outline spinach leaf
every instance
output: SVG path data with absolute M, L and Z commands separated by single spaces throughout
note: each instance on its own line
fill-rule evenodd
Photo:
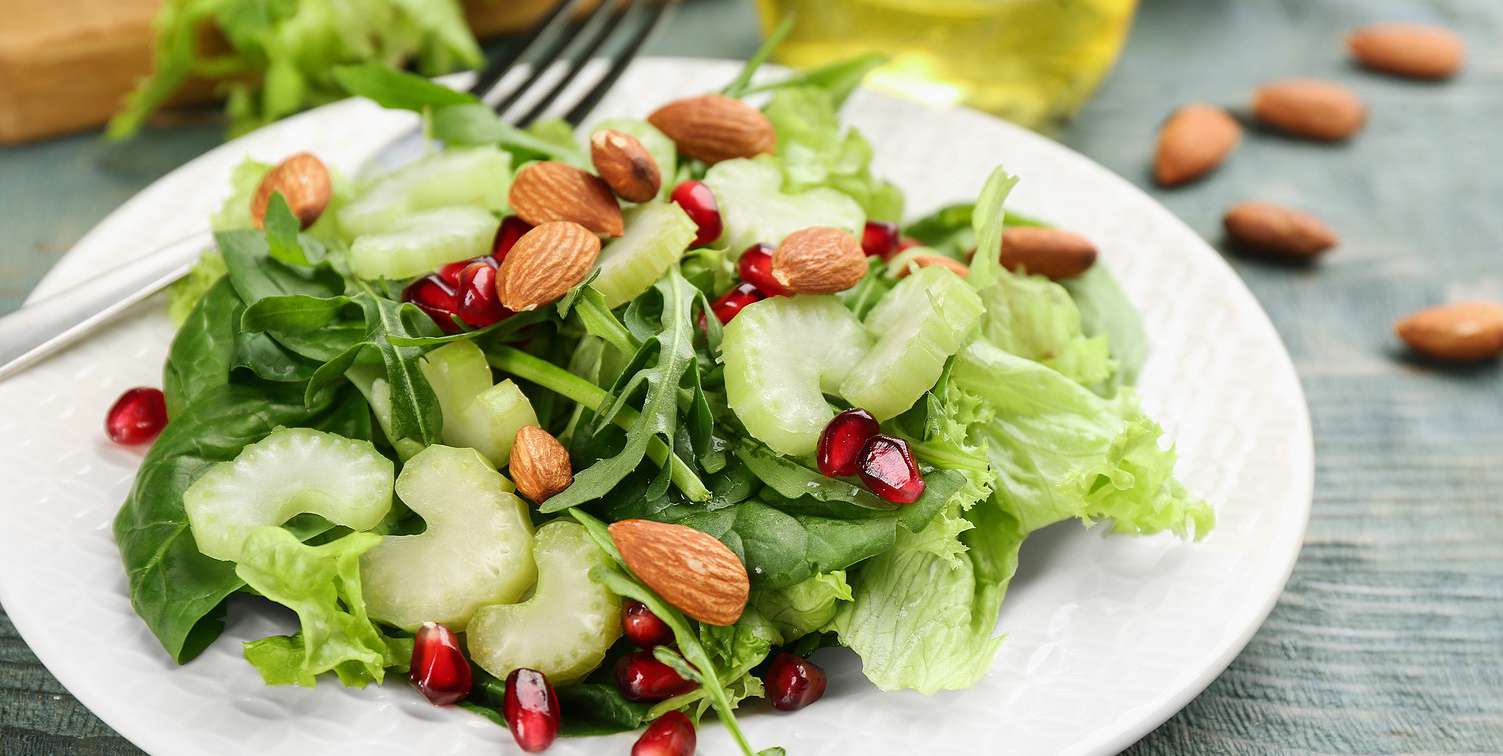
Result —
M 691 311 L 696 291 L 674 268 L 653 286 L 661 299 L 660 329 L 642 347 L 619 381 L 614 403 L 608 408 L 601 408 L 597 422 L 609 422 L 624 409 L 637 390 L 646 387 L 642 407 L 628 429 L 626 440 L 620 452 L 611 457 L 600 460 L 576 474 L 571 486 L 548 500 L 540 511 L 555 512 L 604 496 L 641 463 L 651 440 L 658 438 L 671 446 L 677 425 L 677 397 L 683 375 L 695 359 L 694 340 Z
M 319 364 L 288 350 L 265 333 L 251 333 L 243 331 L 235 335 L 235 352 L 233 367 L 249 370 L 263 380 L 288 383 L 300 383 L 309 379 Z
M 196 657 L 223 629 L 222 601 L 242 586 L 232 563 L 215 560 L 200 554 L 192 537 L 182 502 L 182 493 L 211 464 L 232 459 L 245 447 L 281 426 L 320 426 L 334 406 L 341 415 L 350 412 L 332 396 L 324 404 L 305 406 L 300 386 L 225 384 L 208 389 L 180 411 L 154 443 L 138 471 L 132 490 L 114 522 L 114 533 L 127 573 L 132 605 L 171 656 L 180 663 Z M 347 427 L 348 419 L 340 418 L 336 424 Z
M 253 306 L 264 298 L 282 295 L 303 295 L 311 297 L 332 297 L 343 293 L 345 289 L 344 279 L 337 271 L 326 265 L 307 267 L 290 265 L 272 257 L 266 234 L 253 230 L 236 230 L 215 233 L 215 240 L 225 260 L 228 276 L 236 291 L 247 306 Z
M 298 219 L 294 217 L 284 197 L 279 191 L 269 197 L 263 223 L 268 244 L 268 252 L 272 258 L 288 264 L 305 266 L 310 264 L 310 260 L 298 238 L 301 225 Z
M 303 333 L 315 331 L 337 321 L 352 300 L 346 296 L 319 297 L 300 294 L 266 296 L 246 308 L 240 319 L 240 329 L 251 332 L 272 331 L 291 333 Z
M 477 102 L 470 94 L 451 89 L 421 76 L 397 70 L 381 62 L 373 61 L 360 64 L 335 67 L 332 71 L 335 81 L 352 95 L 365 97 L 388 109 L 406 109 L 420 112 L 429 108 Z
M 164 369 L 163 383 L 169 416 L 174 418 L 198 397 L 210 389 L 228 383 L 236 351 L 236 325 L 239 321 L 242 303 L 227 279 L 220 278 L 200 299 L 174 337 Z

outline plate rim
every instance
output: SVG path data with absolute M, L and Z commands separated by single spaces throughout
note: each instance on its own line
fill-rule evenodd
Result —
M 1290 451 L 1305 463 L 1291 466 L 1298 476 L 1290 486 L 1301 493 L 1293 504 L 1297 536 L 1280 545 L 1283 553 L 1263 558 L 1280 566 L 1276 583 L 1264 596 L 1255 619 L 1227 638 L 1213 660 L 1203 666 L 1192 682 L 1178 688 L 1108 735 L 1079 744 L 1081 752 L 1116 753 L 1152 732 L 1200 695 L 1243 651 L 1274 609 L 1294 570 L 1306 538 L 1313 505 L 1315 474 L 1314 442 L 1308 401 L 1291 355 L 1264 308 L 1223 256 L 1150 193 L 1074 149 L 994 116 L 962 107 L 941 109 L 905 102 L 956 118 L 985 120 L 994 128 L 1004 129 L 1033 149 L 1045 149 L 1095 175 L 1097 180 L 1117 184 L 1117 190 L 1136 195 L 1152 208 L 1154 225 L 1170 226 L 1199 241 L 1195 254 L 1212 259 L 1230 281 L 1229 291 L 1257 312 L 1258 327 L 1267 331 L 1278 345 L 1281 359 L 1277 369 L 1287 374 L 1299 412 L 1289 419 L 1298 448 Z M 172 178 L 193 171 L 196 165 L 227 154 L 240 153 L 257 137 L 266 138 L 315 120 L 331 108 L 351 107 L 348 98 L 307 111 L 217 146 L 157 178 L 107 214 L 54 263 L 25 299 L 27 303 L 60 289 L 68 280 L 80 277 L 81 250 L 97 245 L 112 226 L 131 216 Z M 80 702 L 121 736 L 146 751 L 148 745 L 169 745 L 156 740 L 153 729 L 135 727 L 130 718 L 130 708 L 98 688 L 91 688 L 84 674 L 59 674 L 48 660 L 54 654 L 45 641 L 39 644 L 49 652 L 44 656 L 35 640 L 47 637 L 41 620 L 22 604 L 19 611 L 6 600 L 8 580 L 0 574 L 0 600 L 19 635 L 46 669 Z M 709 57 L 643 55 L 633 66 L 641 64 L 739 66 L 743 61 Z M 470 74 L 456 74 L 442 79 L 449 83 L 464 83 Z M 863 88 L 863 97 L 892 98 Z

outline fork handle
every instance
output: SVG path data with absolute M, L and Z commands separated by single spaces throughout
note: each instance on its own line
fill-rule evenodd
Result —
M 191 269 L 199 254 L 212 244 L 212 236 L 206 231 L 183 238 L 109 272 L 45 298 L 31 302 L 15 312 L 0 318 L 0 380 L 4 380 L 110 321 L 121 312 L 180 278 Z

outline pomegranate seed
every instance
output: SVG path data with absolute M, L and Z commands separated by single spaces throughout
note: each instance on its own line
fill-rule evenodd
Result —
M 899 232 L 896 224 L 890 222 L 868 221 L 865 225 L 862 237 L 862 246 L 864 253 L 868 256 L 874 256 L 886 259 L 897 251 L 899 243 Z
M 506 681 L 503 713 L 516 742 L 524 752 L 537 753 L 547 749 L 556 739 L 560 723 L 560 706 L 555 691 L 542 672 L 526 668 L 518 668 L 509 674 Z
M 715 197 L 709 188 L 700 181 L 688 180 L 677 185 L 671 194 L 671 200 L 682 208 L 695 223 L 698 231 L 693 246 L 703 246 L 714 242 L 721 236 L 723 229 L 722 220 Z
M 446 333 L 456 333 L 460 328 L 453 320 L 453 316 L 457 314 L 458 302 L 454 288 L 437 274 L 430 274 L 410 284 L 404 291 L 402 296 L 403 300 L 412 303 L 425 313 Z
M 623 606 L 622 621 L 623 633 L 629 642 L 642 649 L 650 649 L 656 646 L 672 644 L 674 638 L 673 631 L 644 604 L 628 598 Z
M 788 291 L 772 274 L 772 253 L 773 249 L 770 245 L 758 243 L 744 251 L 738 261 L 739 276 L 743 282 L 751 284 L 768 296 L 786 295 Z
M 502 221 L 494 241 L 491 256 L 498 264 L 503 261 L 518 239 L 533 227 L 518 216 L 510 216 Z
M 657 719 L 646 729 L 633 746 L 630 756 L 692 756 L 696 750 L 697 740 L 694 727 L 688 716 L 679 711 L 670 711 Z
M 469 694 L 472 684 L 472 671 L 460 647 L 457 635 L 453 631 L 442 625 L 429 622 L 423 625 L 415 636 L 409 674 L 412 684 L 434 705 L 450 705 L 463 699 Z
M 650 651 L 639 651 L 620 657 L 614 669 L 618 687 L 627 699 L 639 702 L 652 702 L 661 701 L 693 690 L 698 687 L 698 683 L 683 678 L 672 668 L 655 658 Z
M 864 409 L 856 408 L 841 412 L 832 419 L 821 433 L 817 449 L 817 465 L 820 472 L 828 477 L 840 477 L 858 474 L 861 454 L 868 441 L 879 433 L 879 425 L 875 418 Z
M 763 293 L 754 285 L 743 282 L 721 296 L 711 303 L 711 309 L 722 324 L 728 323 L 746 306 L 764 299 Z
M 159 389 L 147 387 L 137 387 L 125 391 L 108 410 L 105 425 L 109 438 L 118 444 L 127 445 L 141 444 L 153 440 L 162 430 L 168 422 L 164 393 Z
M 925 484 L 906 441 L 882 435 L 876 435 L 869 439 L 861 451 L 859 463 L 859 476 L 872 491 L 887 501 L 900 504 L 907 504 L 916 501 L 924 490 Z
M 498 322 L 511 313 L 501 304 L 496 283 L 497 269 L 493 262 L 472 262 L 460 273 L 457 300 L 457 313 L 465 322 L 474 327 L 484 327 Z
M 436 275 L 451 287 L 457 289 L 460 284 L 460 275 L 463 270 L 473 264 L 479 262 L 487 263 L 492 267 L 500 267 L 493 257 L 483 256 L 450 263 L 443 265 L 436 271 Z
M 764 679 L 768 700 L 773 707 L 782 711 L 792 711 L 806 707 L 821 698 L 826 689 L 827 681 L 823 670 L 808 659 L 783 651 L 775 656 Z

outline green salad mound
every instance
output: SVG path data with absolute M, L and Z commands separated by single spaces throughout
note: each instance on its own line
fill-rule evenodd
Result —
M 1206 535 L 1214 513 L 1174 478 L 1175 454 L 1131 387 L 1147 352 L 1138 316 L 1102 264 L 1064 282 L 1005 269 L 998 260 L 1004 224 L 1033 223 L 1003 210 L 1016 179 L 998 168 L 970 204 L 950 206 L 901 227 L 917 247 L 870 260 L 861 282 L 840 293 L 756 297 L 723 325 L 715 300 L 738 285 L 738 256 L 812 225 L 860 233 L 869 222 L 902 223 L 904 196 L 871 172 L 872 145 L 836 114 L 872 61 L 863 59 L 751 87 L 753 63 L 724 93 L 735 98 L 758 92 L 777 137 L 775 153 L 705 164 L 679 155 L 673 141 L 644 121 L 614 118 L 607 126 L 636 136 L 660 166 L 661 195 L 624 209 L 625 233 L 606 242 L 595 270 L 558 302 L 478 327 L 403 296 L 441 266 L 487 254 L 514 221 L 506 191 L 519 168 L 543 159 L 589 168 L 582 135 L 557 122 L 519 131 L 460 93 L 374 66 L 334 72 L 353 93 L 420 112 L 441 148 L 392 174 L 336 181 L 329 208 L 306 230 L 274 196 L 260 230 L 250 219 L 250 198 L 269 165 L 242 164 L 223 210 L 214 217 L 216 248 L 171 297 L 180 324 L 163 373 L 171 421 L 148 454 L 114 526 L 136 610 L 175 661 L 188 663 L 222 632 L 229 598 L 278 602 L 297 613 L 298 632 L 245 644 L 244 656 L 270 684 L 363 686 L 407 669 L 417 631 L 434 622 L 464 635 L 475 683 L 461 705 L 499 721 L 507 674 L 520 667 L 541 671 L 557 689 L 566 736 L 634 730 L 673 710 L 696 720 L 713 709 L 748 755 L 734 710 L 765 694 L 764 671 L 773 653 L 846 647 L 879 689 L 933 692 L 974 686 L 999 650 L 998 611 L 1029 533 L 1071 518 L 1126 534 Z M 694 528 L 718 540 L 745 565 L 751 592 L 738 620 L 724 627 L 700 622 L 666 601 L 625 564 L 607 529 L 612 522 L 640 518 Z M 847 408 L 868 410 L 884 436 L 909 448 L 924 482 L 915 501 L 895 505 L 855 477 L 827 478 L 814 458 L 825 424 Z M 629 700 L 611 671 L 634 648 L 621 636 L 622 610 L 637 601 L 669 627 L 675 642 L 652 653 L 690 681 L 691 690 L 657 702 Z M 544 428 L 569 450 L 573 481 L 540 503 L 527 503 L 511 486 L 513 439 L 527 426 Z M 713 191 L 724 226 L 717 239 L 696 245 L 696 223 L 668 197 L 672 186 L 693 178 Z

